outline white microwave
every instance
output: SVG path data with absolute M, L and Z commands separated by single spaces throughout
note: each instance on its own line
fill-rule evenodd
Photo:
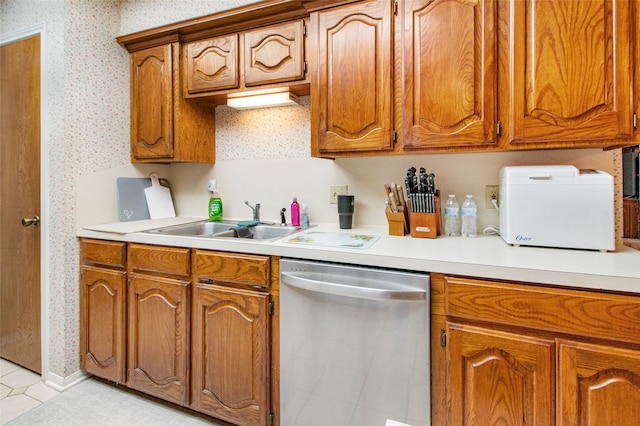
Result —
M 615 250 L 614 183 L 611 175 L 602 171 L 594 170 L 581 170 L 569 165 L 558 166 L 521 166 L 505 167 L 501 169 L 499 193 L 500 206 L 500 235 L 508 244 L 519 245 L 600 250 L 600 251 Z

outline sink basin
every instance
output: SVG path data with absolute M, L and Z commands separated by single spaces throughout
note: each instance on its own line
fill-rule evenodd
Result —
M 274 240 L 294 233 L 302 229 L 294 226 L 287 226 L 260 224 L 252 227 L 244 228 L 237 228 L 238 222 L 229 221 L 217 222 L 212 222 L 204 221 L 145 231 L 149 233 L 167 235 L 215 238 L 239 238 L 259 240 Z
M 197 222 L 150 230 L 145 232 L 166 235 L 189 236 L 194 236 L 209 237 L 215 234 L 229 230 L 237 226 L 237 222 L 226 221 L 220 222 L 211 222 L 206 221 L 202 222 Z

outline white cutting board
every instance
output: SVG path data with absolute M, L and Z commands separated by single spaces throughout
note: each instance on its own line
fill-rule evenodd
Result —
M 144 190 L 150 217 L 152 219 L 157 219 L 175 217 L 175 212 L 171 194 L 169 189 L 160 185 L 157 174 L 153 172 L 150 176 L 152 185 Z

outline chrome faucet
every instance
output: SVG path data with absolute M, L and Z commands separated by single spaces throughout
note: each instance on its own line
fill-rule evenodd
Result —
M 250 205 L 248 201 L 243 202 L 249 207 L 252 209 L 253 213 L 253 220 L 259 222 L 260 220 L 260 204 L 258 203 L 255 204 L 255 206 Z

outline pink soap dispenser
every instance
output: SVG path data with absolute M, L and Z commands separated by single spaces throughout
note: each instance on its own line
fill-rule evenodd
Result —
M 292 226 L 300 226 L 300 207 L 296 197 L 294 196 L 290 207 L 291 215 L 291 220 Z

